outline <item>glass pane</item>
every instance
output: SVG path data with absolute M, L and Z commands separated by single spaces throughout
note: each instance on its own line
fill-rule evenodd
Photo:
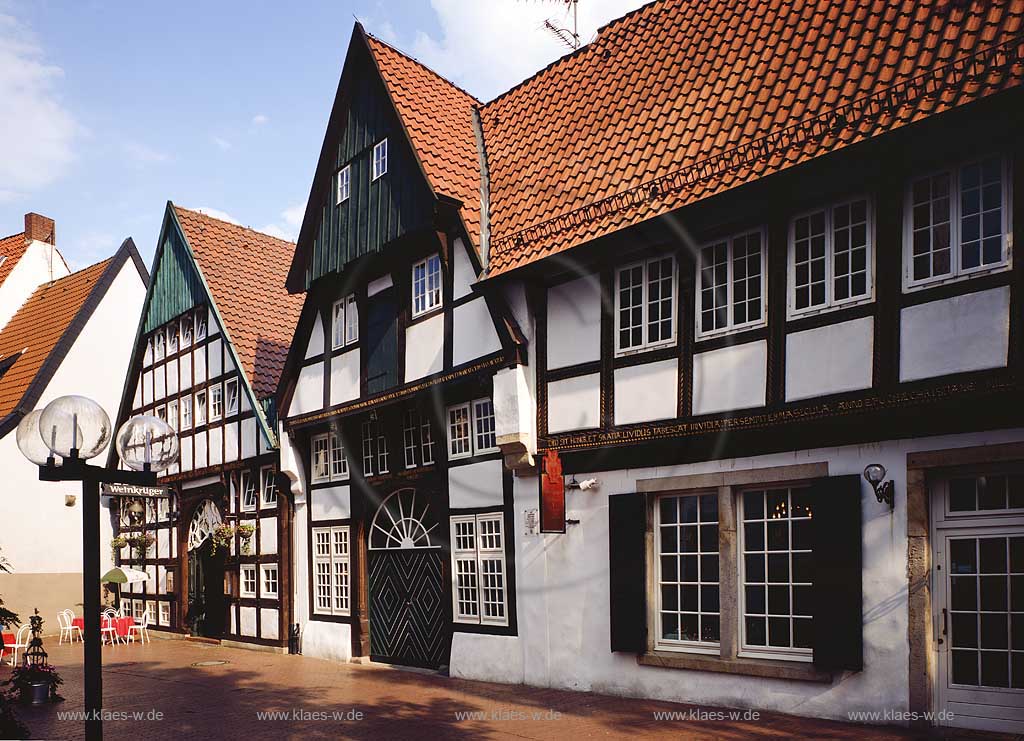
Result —
M 662 624 L 662 639 L 679 640 L 679 630 L 678 615 L 674 613 L 661 612 Z
M 1006 478 L 1001 476 L 993 476 L 991 477 L 980 477 L 978 480 L 978 510 L 994 510 L 1006 508 Z
M 987 574 L 1002 574 L 1007 573 L 1007 545 L 1006 538 L 983 538 L 978 541 L 980 573 Z
M 684 585 L 679 589 L 680 605 L 679 609 L 691 612 L 697 612 L 699 608 L 699 598 L 698 587 Z
M 950 541 L 950 570 L 952 574 L 977 573 L 976 542 L 974 539 L 959 539 Z
M 748 582 L 765 582 L 765 557 L 762 555 L 745 555 L 745 580 Z
M 769 645 L 773 646 L 786 647 L 790 647 L 790 633 L 789 635 L 790 622 L 789 618 L 779 618 L 769 617 L 768 621 Z
M 662 608 L 666 610 L 670 610 L 674 611 L 679 609 L 679 588 L 674 585 L 662 585 L 661 604 Z
M 952 646 L 958 648 L 978 648 L 978 643 L 977 631 L 978 627 L 977 615 L 974 613 L 952 613 L 950 619 L 951 638 L 950 639 Z
M 660 518 L 660 523 L 673 523 L 677 522 L 677 504 L 678 498 L 674 497 L 664 497 L 659 500 Z
M 789 533 L 788 535 L 789 523 L 786 521 L 769 521 L 767 524 L 767 532 L 768 550 L 787 550 L 789 547 Z
M 978 652 L 970 650 L 951 650 L 952 678 L 953 683 L 965 685 L 978 685 Z
M 789 598 L 789 587 L 772 585 L 768 587 L 768 614 L 777 615 L 788 615 L 790 607 Z
M 744 523 L 744 549 L 750 551 L 763 550 L 765 545 L 764 532 L 764 523 L 760 522 L 754 522 L 752 523 Z
M 716 615 L 703 615 L 701 618 L 701 640 L 705 641 L 716 642 L 720 640 L 720 630 L 719 617 Z
M 678 497 L 680 516 L 680 521 L 689 523 L 697 521 L 698 498 L 692 496 Z
M 965 511 L 972 511 L 976 509 L 976 487 L 974 478 L 951 479 L 949 485 L 950 511 L 954 512 Z
M 982 611 L 1006 611 L 1008 606 L 1007 577 L 1003 576 L 981 576 L 980 581 L 980 603 Z
M 697 526 L 684 526 L 679 528 L 679 538 L 680 552 L 695 552 L 698 550 L 697 545 Z
M 951 591 L 950 608 L 953 610 L 973 610 L 977 609 L 977 578 L 973 576 L 954 576 L 950 578 L 951 584 Z
M 745 492 L 743 502 L 744 520 L 763 519 L 763 507 L 764 497 L 763 492 Z
M 767 640 L 766 627 L 766 619 L 762 617 L 745 617 L 745 638 L 748 645 L 762 646 L 766 645 Z
M 1008 649 L 1008 622 L 1006 613 L 981 613 L 980 640 L 981 648 L 988 649 Z
M 661 556 L 661 580 L 666 581 L 677 581 L 678 575 L 678 557 L 674 556 Z
M 809 619 L 794 618 L 793 623 L 793 646 L 800 648 L 811 648 L 813 644 L 813 621 Z
M 694 614 L 684 614 L 680 616 L 680 640 L 695 641 L 699 640 L 698 628 L 699 622 L 698 616 Z
M 700 587 L 700 610 L 704 612 L 719 612 L 719 586 L 711 585 Z
M 764 614 L 766 606 L 766 588 L 763 586 L 751 586 L 749 585 L 745 587 L 745 609 L 748 614 Z
M 680 572 L 680 581 L 693 582 L 698 581 L 697 556 L 682 556 L 680 559 L 681 574 Z
M 718 523 L 718 498 L 716 493 L 709 495 L 704 495 L 700 497 L 700 520 L 703 522 L 709 522 Z
M 768 557 L 768 581 L 777 583 L 789 581 L 789 554 L 770 554 Z
M 1009 687 L 1009 654 L 1001 651 L 981 651 L 981 685 L 992 687 Z

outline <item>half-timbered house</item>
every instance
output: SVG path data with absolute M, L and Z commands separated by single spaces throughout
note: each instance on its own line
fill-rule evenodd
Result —
M 140 500 L 120 496 L 114 509 L 117 533 L 130 542 L 119 547 L 120 562 L 148 572 L 148 581 L 125 586 L 121 605 L 138 619 L 148 611 L 152 628 L 280 649 L 287 645 L 289 619 L 291 514 L 287 497 L 279 495 L 274 394 L 302 300 L 285 292 L 282 282 L 294 249 L 293 244 L 168 202 L 117 423 L 142 413 L 165 419 L 179 434 L 180 459 L 158 479 L 169 491 L 169 497 Z M 242 538 L 240 525 L 252 526 L 252 535 Z M 226 525 L 224 542 L 215 537 L 218 527 Z M 149 545 L 130 538 L 149 534 Z M 111 465 L 119 463 L 112 448 Z

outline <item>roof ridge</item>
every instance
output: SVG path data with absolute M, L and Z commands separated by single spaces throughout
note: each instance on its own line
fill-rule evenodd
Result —
M 66 275 L 44 283 L 37 287 L 48 287 L 75 277 L 87 271 L 95 269 L 104 264 L 113 260 L 116 255 L 114 255 L 79 269 Z
M 215 221 L 222 224 L 239 229 L 245 230 L 276 241 L 288 246 L 294 247 L 296 243 L 255 229 L 251 227 L 247 226 L 209 215 L 196 208 L 189 208 L 177 205 L 172 202 L 172 207 L 176 210 L 185 211 L 209 220 Z
M 446 77 L 407 52 L 373 34 L 364 31 L 367 37 L 379 42 L 412 62 L 422 68 L 448 85 L 454 88 L 472 99 L 476 104 L 481 105 L 482 101 L 467 90 Z

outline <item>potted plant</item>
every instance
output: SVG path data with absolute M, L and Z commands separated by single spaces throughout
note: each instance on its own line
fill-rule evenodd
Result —
M 249 523 L 243 523 L 238 525 L 235 529 L 239 536 L 241 547 L 241 551 L 243 555 L 251 555 L 251 539 L 255 531 L 255 526 Z
M 112 551 L 112 558 L 116 560 L 117 555 L 129 542 L 126 536 L 118 535 L 111 540 L 110 544 Z
M 128 537 L 128 542 L 136 552 L 136 558 L 140 559 L 144 557 L 145 553 L 155 540 L 153 534 L 141 532 Z
M 29 734 L 28 730 L 17 718 L 6 694 L 0 692 L 0 738 L 27 738 Z M 19 616 L 3 607 L 3 600 L 0 598 L 0 629 L 9 628 L 20 625 Z M 9 565 L 5 558 L 0 554 L 0 572 L 9 572 Z M 2 635 L 0 635 L 0 653 L 2 653 L 3 645 Z
M 9 699 L 19 699 L 22 704 L 41 704 L 60 699 L 56 688 L 64 682 L 55 667 L 47 662 L 47 654 L 43 648 L 42 631 L 43 620 L 36 608 L 34 615 L 30 617 L 32 637 L 24 656 L 22 665 L 14 668 L 4 684 L 10 686 L 8 693 Z
M 212 536 L 212 544 L 211 555 L 216 554 L 218 548 L 230 549 L 230 547 L 235 531 L 234 527 L 229 524 L 224 523 L 219 525 L 214 528 Z

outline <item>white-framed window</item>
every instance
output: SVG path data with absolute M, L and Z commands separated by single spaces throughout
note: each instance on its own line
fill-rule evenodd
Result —
M 277 598 L 279 589 L 278 576 L 278 568 L 277 564 L 269 563 L 271 564 L 260 564 L 261 580 L 261 585 L 260 596 L 266 598 Z
M 350 195 L 351 179 L 351 165 L 346 165 L 338 171 L 336 205 L 339 205 L 349 199 Z
M 423 465 L 429 465 L 434 463 L 434 446 L 429 415 L 423 415 L 421 420 L 420 433 L 420 439 L 421 461 Z
M 155 416 L 163 421 L 167 422 L 167 407 L 164 405 L 160 405 L 155 408 Z
M 619 268 L 616 272 L 616 353 L 622 353 L 671 345 L 676 339 L 675 304 L 677 292 L 677 272 L 674 258 L 669 256 L 651 259 Z
M 207 395 L 206 391 L 198 391 L 195 395 L 195 424 L 197 427 L 206 423 L 207 419 Z
M 656 645 L 659 649 L 715 654 L 719 653 L 720 629 L 718 493 L 706 493 L 678 495 L 674 494 L 659 496 L 655 510 L 655 551 L 657 555 L 657 624 Z
M 796 216 L 789 225 L 789 293 L 788 310 L 791 317 L 870 300 L 872 296 L 873 225 L 870 204 L 866 198 L 857 198 Z
M 389 445 L 384 431 L 384 427 L 378 420 L 366 420 L 362 426 L 362 447 L 364 475 L 368 476 L 385 474 L 389 472 Z
M 236 414 L 239 409 L 238 380 L 236 377 L 225 381 L 224 385 L 225 407 L 225 416 Z
M 167 355 L 169 356 L 177 353 L 179 348 L 178 323 L 175 321 L 166 326 L 167 348 Z
M 406 470 L 420 465 L 429 465 L 434 463 L 433 440 L 429 417 L 421 414 L 417 409 L 411 408 L 405 412 L 403 427 L 403 438 L 404 460 Z
M 148 366 L 153 363 L 153 338 L 151 337 L 147 340 L 146 347 L 144 352 L 143 365 Z
M 812 659 L 812 607 L 813 599 L 812 506 L 808 487 L 785 487 L 743 491 L 739 497 L 741 525 L 740 541 L 741 559 L 741 656 L 767 657 L 807 661 Z
M 385 138 L 374 145 L 372 156 L 372 180 L 376 180 L 386 174 L 388 166 L 388 140 Z
M 753 230 L 711 243 L 701 248 L 699 257 L 696 323 L 697 335 L 701 338 L 764 325 L 766 321 L 766 288 L 765 235 L 763 230 Z
M 421 315 L 440 307 L 442 303 L 441 263 L 439 255 L 433 254 L 415 263 L 412 268 L 412 285 L 413 317 Z
M 133 616 L 135 621 L 139 622 L 142 620 L 146 604 L 144 600 L 140 599 L 135 599 L 132 604 L 133 610 Z
M 192 428 L 192 397 L 189 395 L 181 398 L 180 403 L 180 410 L 181 430 L 187 430 Z
M 350 344 L 355 343 L 358 339 L 358 310 L 354 293 L 334 302 L 332 312 L 332 349 L 338 349 Z
M 165 334 L 163 328 L 157 330 L 154 336 L 154 356 L 155 360 L 162 360 L 165 356 Z
M 257 589 L 256 565 L 242 565 L 240 568 L 240 597 L 256 597 Z
M 447 408 L 447 426 L 449 458 L 460 458 L 497 451 L 493 402 L 490 398 L 482 398 Z
M 207 335 L 207 323 L 208 321 L 206 307 L 200 307 L 195 314 L 195 337 L 196 341 L 204 339 Z
M 275 471 L 273 466 L 265 466 L 260 469 L 261 483 L 261 501 L 263 507 L 273 507 L 277 505 L 278 495 L 278 491 L 275 476 Z
M 257 481 L 250 471 L 244 470 L 240 472 L 240 507 L 241 511 L 254 511 L 257 506 Z
M 311 459 L 312 483 L 329 481 L 343 480 L 349 477 L 347 462 L 341 437 L 333 432 L 316 435 L 311 438 Z
M 453 597 L 454 622 L 496 625 L 508 625 L 507 594 L 503 529 L 503 515 L 499 513 L 451 516 L 451 526 Z
M 191 314 L 187 314 L 180 319 L 180 342 L 182 348 L 190 347 L 192 345 L 193 337 L 193 318 Z
M 221 384 L 217 384 L 209 387 L 209 417 L 210 421 L 216 421 L 221 419 L 223 415 L 223 388 Z
M 349 527 L 345 526 L 313 528 L 314 568 L 314 614 L 350 615 L 350 572 Z
M 1010 197 L 1008 162 L 1001 157 L 991 156 L 916 178 L 909 183 L 905 198 L 904 255 L 904 289 L 911 289 L 1009 267 Z
M 171 427 L 177 432 L 179 428 L 179 406 L 177 400 L 172 400 L 167 402 L 167 420 Z
M 164 626 L 170 626 L 171 622 L 171 603 L 167 601 L 159 601 L 159 615 L 158 617 L 159 625 Z

